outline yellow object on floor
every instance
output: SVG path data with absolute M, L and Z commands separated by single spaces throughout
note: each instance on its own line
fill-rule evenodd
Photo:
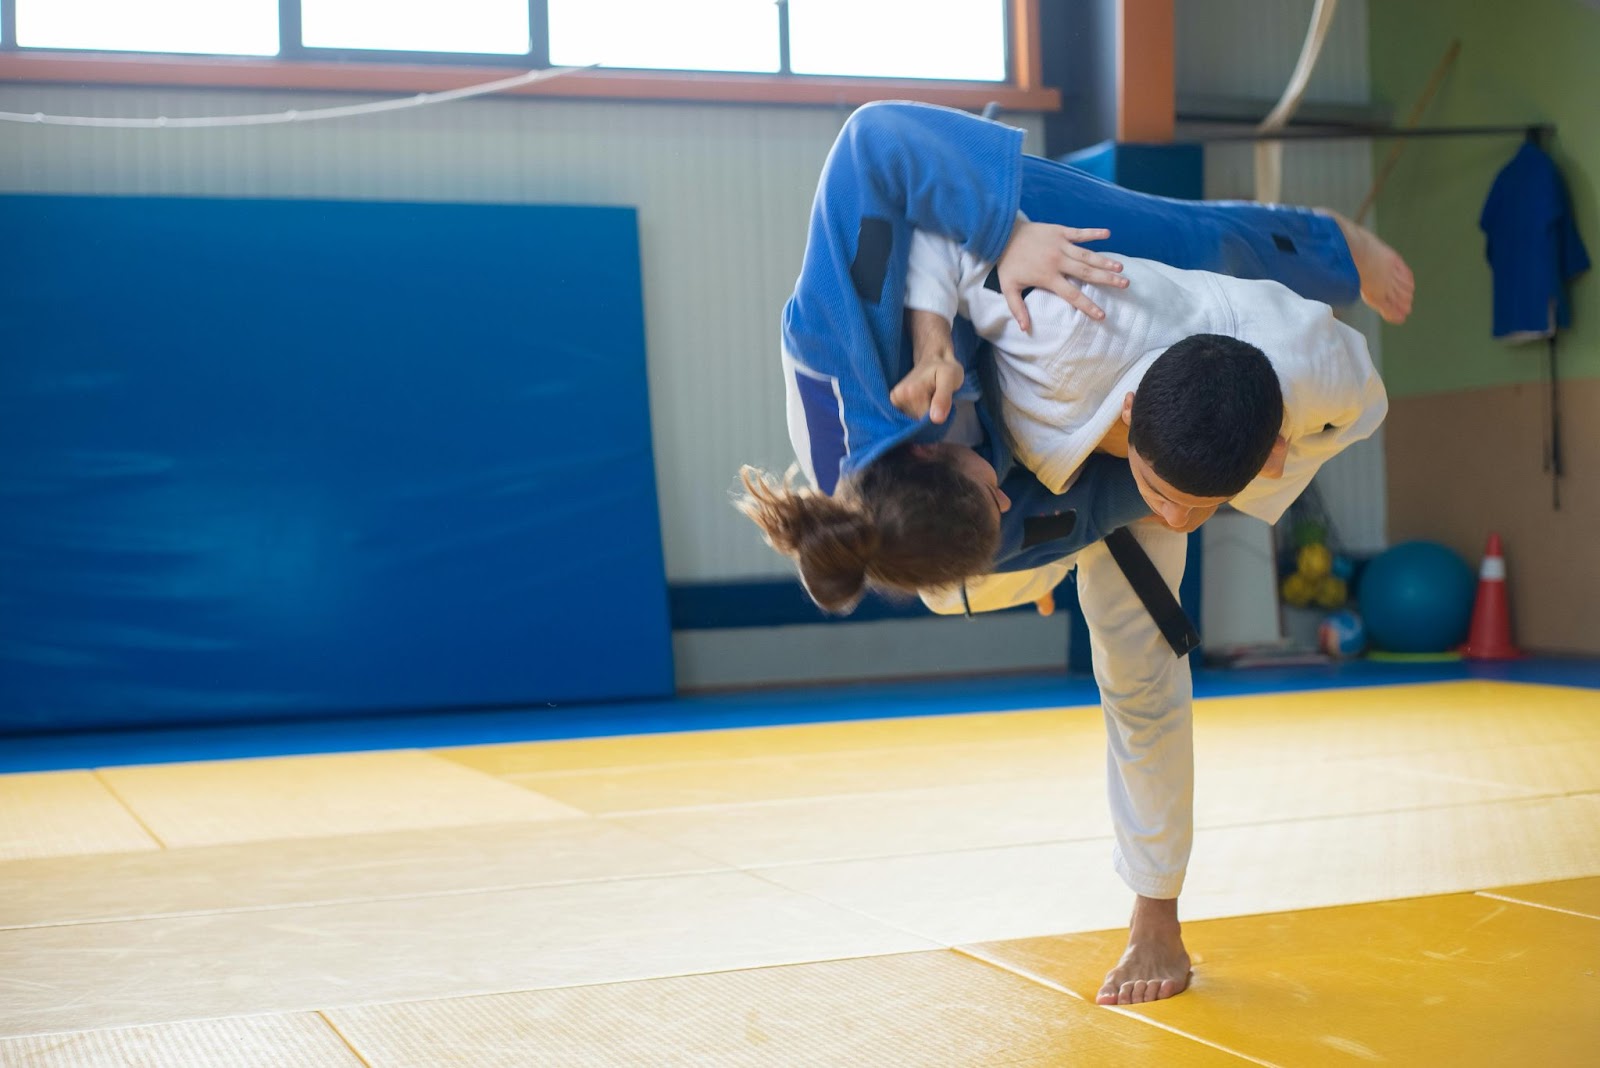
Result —
M 1523 684 L 1453 683 L 1210 699 L 1197 704 L 1196 849 L 1181 908 L 1196 965 L 1193 989 L 1167 1003 L 1102 1009 L 1091 998 L 1121 949 L 1130 896 L 1111 871 L 1101 715 L 1094 707 L 942 716 L 618 738 L 0 776 L 0 1065 L 82 1068 L 101 1065 L 425 1068 L 524 1066 L 1006 1066 L 1590 1065 L 1600 1058 L 1600 692 Z

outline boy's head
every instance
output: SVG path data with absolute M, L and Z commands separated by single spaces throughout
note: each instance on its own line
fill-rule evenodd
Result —
M 1263 470 L 1278 440 L 1284 417 L 1283 397 L 1276 372 L 1261 350 L 1236 338 L 1199 333 L 1174 344 L 1153 363 L 1136 390 L 1124 399 L 1123 418 L 1128 425 L 1129 461 L 1142 493 L 1157 515 L 1171 522 L 1174 511 L 1215 507 L 1236 495 Z

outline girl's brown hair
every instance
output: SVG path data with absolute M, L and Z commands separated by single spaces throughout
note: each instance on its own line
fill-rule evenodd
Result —
M 814 601 L 826 611 L 844 614 L 853 609 L 868 585 L 905 593 L 952 585 L 988 570 L 999 542 L 998 513 L 991 494 L 957 467 L 953 446 L 902 445 L 843 482 L 834 498 L 794 484 L 793 470 L 781 481 L 749 465 L 739 473 L 746 493 L 735 505 L 757 524 L 774 550 L 796 559 L 802 583 Z

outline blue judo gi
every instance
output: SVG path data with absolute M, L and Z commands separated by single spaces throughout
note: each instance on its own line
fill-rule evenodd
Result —
M 1335 305 L 1358 298 L 1360 278 L 1335 221 L 1307 210 L 1234 202 L 1181 201 L 1132 192 L 1062 164 L 1022 154 L 1023 131 L 958 111 L 929 105 L 889 102 L 865 105 L 848 118 L 825 164 L 812 208 L 806 253 L 794 294 L 784 309 L 782 333 L 790 435 L 802 466 L 819 490 L 832 494 L 840 481 L 900 443 L 942 440 L 951 427 L 908 417 L 893 407 L 888 393 L 913 365 L 902 309 L 912 231 L 922 229 L 951 238 L 985 261 L 999 261 L 1020 210 L 1032 221 L 1110 229 L 1111 240 L 1090 247 L 1192 269 L 1279 281 L 1303 296 Z M 978 450 L 994 466 L 1013 505 L 1004 515 L 994 572 L 1026 570 L 1059 560 L 1148 513 L 1124 460 L 1095 456 L 1068 492 L 1054 494 L 1012 460 L 999 427 L 997 398 L 983 396 L 983 349 L 968 323 L 958 319 L 953 330 L 956 355 L 968 374 L 957 400 L 975 401 L 984 439 Z M 1071 524 L 1049 520 L 1073 512 Z

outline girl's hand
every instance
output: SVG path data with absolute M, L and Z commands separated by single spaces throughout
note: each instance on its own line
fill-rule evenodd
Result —
M 1048 290 L 1094 319 L 1104 319 L 1104 312 L 1085 296 L 1074 281 L 1123 288 L 1129 283 L 1120 274 L 1122 266 L 1120 262 L 1079 247 L 1079 243 L 1102 240 L 1110 236 L 1106 229 L 1081 229 L 1051 224 L 1022 222 L 1017 224 L 997 266 L 1001 290 L 1015 319 L 1024 332 L 1031 332 L 1031 320 L 1021 294 L 1030 287 Z

